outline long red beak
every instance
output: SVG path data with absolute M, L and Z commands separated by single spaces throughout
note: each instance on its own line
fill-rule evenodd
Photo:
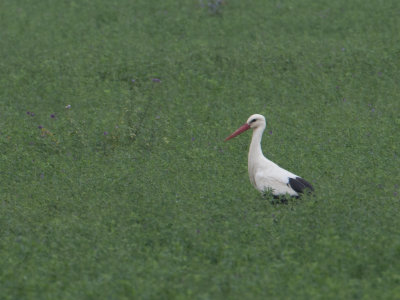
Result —
M 246 122 L 244 125 L 243 125 L 234 132 L 223 141 L 227 141 L 233 138 L 247 130 L 251 128 Z

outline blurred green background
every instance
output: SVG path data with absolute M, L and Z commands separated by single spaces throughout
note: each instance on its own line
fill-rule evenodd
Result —
M 400 3 L 396 1 L 240 1 L 236 0 L 214 1 L 127 1 L 51 1 L 5 0 L 0 2 L 0 151 L 1 158 L 0 219 L 0 295 L 4 299 L 400 299 L 400 264 L 399 113 Z M 247 155 L 250 132 L 224 144 L 223 140 L 254 113 L 266 115 L 267 127 L 263 141 L 264 154 L 271 160 L 312 182 L 316 190 L 315 197 L 292 201 L 287 205 L 273 205 L 251 186 L 247 173 Z

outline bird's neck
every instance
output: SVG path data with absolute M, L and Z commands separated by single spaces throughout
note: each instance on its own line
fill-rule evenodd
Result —
M 249 163 L 253 162 L 258 161 L 264 157 L 261 146 L 262 135 L 265 128 L 263 127 L 259 127 L 255 129 L 254 128 L 252 138 L 249 151 Z

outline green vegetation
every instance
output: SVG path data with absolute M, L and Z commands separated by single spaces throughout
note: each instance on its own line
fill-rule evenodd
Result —
M 398 1 L 310 1 L 234 1 L 158 1 L 98 0 L 52 1 L 2 0 L 0 6 L 0 299 L 400 299 L 400 113 L 400 5 Z M 250 132 L 224 144 L 223 139 L 254 113 L 264 114 L 268 120 L 263 142 L 264 154 L 270 159 L 313 183 L 317 194 L 283 205 L 272 205 L 251 186 L 247 173 L 247 154 Z

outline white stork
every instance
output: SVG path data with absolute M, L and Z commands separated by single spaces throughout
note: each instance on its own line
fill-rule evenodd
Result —
M 314 190 L 311 184 L 302 178 L 282 168 L 273 162 L 267 159 L 262 153 L 261 144 L 262 135 L 266 127 L 265 117 L 259 114 L 255 114 L 250 116 L 247 122 L 225 139 L 225 141 L 235 137 L 248 129 L 253 129 L 253 133 L 248 156 L 248 170 L 250 180 L 254 187 L 261 192 L 271 190 L 274 197 L 278 198 L 287 194 L 293 197 L 299 197 L 307 188 L 310 192 Z

